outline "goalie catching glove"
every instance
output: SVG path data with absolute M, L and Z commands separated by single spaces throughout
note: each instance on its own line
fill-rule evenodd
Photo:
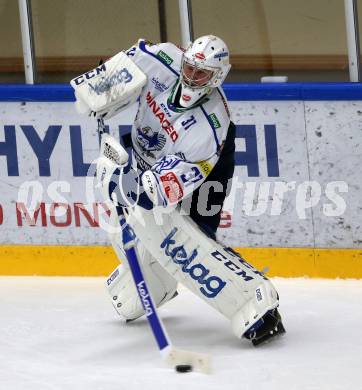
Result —
M 108 119 L 114 116 L 134 103 L 140 94 L 143 87 L 146 83 L 147 79 L 146 75 L 129 58 L 124 52 L 120 52 L 99 66 L 71 80 L 71 85 L 75 91 L 76 103 L 76 108 L 79 113 L 91 115 Z

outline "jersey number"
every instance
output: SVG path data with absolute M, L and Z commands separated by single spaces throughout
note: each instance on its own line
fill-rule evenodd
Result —
M 183 129 L 187 130 L 193 125 L 196 123 L 196 120 L 194 116 L 192 114 L 191 117 L 188 119 L 181 122 L 181 125 L 185 128 Z
M 197 167 L 192 167 L 190 171 L 185 174 L 182 174 L 180 175 L 181 179 L 185 186 L 187 186 L 200 180 L 202 180 L 203 176 L 200 171 Z

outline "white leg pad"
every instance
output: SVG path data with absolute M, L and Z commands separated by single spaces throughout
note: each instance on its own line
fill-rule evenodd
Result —
M 278 306 L 278 295 L 272 284 L 266 277 L 229 248 L 225 247 L 206 236 L 190 218 L 182 215 L 176 210 L 162 214 L 162 223 L 157 223 L 154 212 L 142 210 L 132 210 L 128 217 L 128 222 L 133 228 L 137 236 L 168 273 L 211 306 L 230 320 L 233 332 L 239 338 L 269 310 Z
M 121 317 L 126 320 L 133 320 L 141 316 L 145 313 L 138 295 L 129 266 L 126 261 L 116 268 L 107 280 L 107 287 L 112 300 L 112 304 Z M 170 300 L 175 294 L 177 290 L 177 281 L 165 271 L 140 242 L 137 245 L 137 250 L 143 273 L 157 307 Z

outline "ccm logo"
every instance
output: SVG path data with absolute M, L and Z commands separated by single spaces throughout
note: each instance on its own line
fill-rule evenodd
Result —
M 118 267 L 114 273 L 112 273 L 112 274 L 107 280 L 107 285 L 109 286 L 115 279 L 119 274 L 119 270 Z
M 255 290 L 256 294 L 256 297 L 258 301 L 262 301 L 263 299 L 262 294 L 259 288 Z
M 86 81 L 98 75 L 102 72 L 104 72 L 106 71 L 106 67 L 104 63 L 96 68 L 85 73 L 81 75 L 74 79 L 74 81 L 76 85 L 80 85 Z

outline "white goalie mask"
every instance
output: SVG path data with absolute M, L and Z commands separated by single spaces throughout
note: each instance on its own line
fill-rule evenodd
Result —
M 195 40 L 187 49 L 183 55 L 181 67 L 181 91 L 180 102 L 181 106 L 186 108 L 190 107 L 194 104 L 202 97 L 210 93 L 212 89 L 220 86 L 225 79 L 229 71 L 231 66 L 229 62 L 229 51 L 225 43 L 218 37 L 211 35 L 206 35 Z

